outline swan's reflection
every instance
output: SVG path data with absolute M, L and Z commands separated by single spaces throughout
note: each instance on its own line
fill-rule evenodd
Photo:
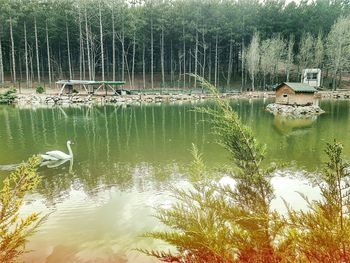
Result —
M 48 168 L 55 168 L 67 162 L 68 161 L 70 160 L 68 159 L 64 159 L 66 160 L 61 160 L 45 161 L 41 162 L 40 166 L 43 167 L 41 166 L 46 166 Z
M 65 159 L 61 160 L 43 160 L 40 165 L 40 167 L 42 167 L 46 166 L 48 168 L 53 169 L 51 168 L 56 168 L 64 164 L 69 161 L 70 162 L 69 169 L 69 173 L 72 173 L 73 169 L 73 159 Z

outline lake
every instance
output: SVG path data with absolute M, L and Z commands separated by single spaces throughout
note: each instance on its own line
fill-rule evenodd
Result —
M 37 211 L 49 215 L 48 219 L 31 239 L 27 248 L 33 250 L 23 258 L 27 262 L 154 262 L 154 260 L 136 252 L 134 248 L 166 248 L 165 243 L 140 237 L 144 232 L 163 228 L 153 216 L 153 207 L 170 204 L 169 189 L 171 185 L 181 187 L 187 184 L 187 167 L 191 160 L 190 150 L 192 143 L 196 144 L 201 152 L 206 163 L 210 168 L 222 167 L 230 162 L 227 152 L 217 145 L 215 136 L 211 134 L 207 116 L 193 110 L 198 106 L 212 106 L 207 103 L 185 103 L 183 104 L 155 104 L 136 106 L 80 106 L 64 108 L 59 107 L 30 109 L 20 109 L 8 106 L 0 106 L 0 180 L 7 176 L 11 167 L 33 155 L 51 150 L 60 150 L 67 152 L 66 141 L 71 139 L 75 143 L 72 147 L 74 154 L 73 162 L 67 162 L 57 166 L 53 165 L 43 166 L 38 169 L 43 180 L 35 193 L 31 194 L 22 210 L 23 214 Z M 283 210 L 281 196 L 292 201 L 296 208 L 304 206 L 302 199 L 294 192 L 297 190 L 305 192 L 313 198 L 318 198 L 318 191 L 310 185 L 303 175 L 308 172 L 313 172 L 320 168 L 326 156 L 323 152 L 326 143 L 336 138 L 343 143 L 345 156 L 350 158 L 350 101 L 321 101 L 320 105 L 327 113 L 313 118 L 295 119 L 276 117 L 263 110 L 269 100 L 234 100 L 231 105 L 237 110 L 243 121 L 251 127 L 259 141 L 265 143 L 268 149 L 267 162 L 285 162 L 288 169 L 278 172 L 273 180 L 277 197 L 273 204 L 275 208 Z

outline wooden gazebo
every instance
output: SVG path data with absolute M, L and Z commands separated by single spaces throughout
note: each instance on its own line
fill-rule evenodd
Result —
M 59 88 L 59 95 L 62 95 L 63 92 L 66 87 L 70 87 L 71 88 L 74 86 L 82 86 L 88 94 L 93 94 L 98 90 L 104 87 L 107 91 L 107 88 L 111 89 L 115 94 L 118 90 L 114 87 L 117 86 L 124 85 L 126 81 L 98 81 L 78 80 L 60 80 L 56 82 L 56 84 Z

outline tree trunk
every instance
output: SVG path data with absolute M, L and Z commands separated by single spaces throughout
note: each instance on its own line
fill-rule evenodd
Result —
M 185 29 L 183 24 L 183 87 L 185 90 L 186 84 L 186 48 L 185 33 Z
M 290 76 L 290 72 L 292 63 L 293 51 L 294 41 L 294 37 L 290 36 L 290 38 L 288 44 L 287 62 L 286 69 L 286 81 L 289 82 Z
M 86 37 L 85 35 L 86 41 L 87 56 L 88 64 L 89 80 L 92 80 L 92 71 L 91 60 L 90 53 L 89 32 L 87 20 L 87 11 L 85 7 L 85 25 Z
M 136 33 L 134 30 L 133 35 L 133 44 L 132 61 L 132 81 L 131 79 L 132 88 L 135 88 L 135 61 L 136 45 Z
M 4 69 L 2 50 L 2 44 L 1 31 L 0 33 L 0 82 L 1 84 L 4 83 L 5 79 L 4 78 Z
M 191 74 L 192 72 L 192 67 L 191 69 L 192 63 L 192 52 L 190 47 L 188 53 L 189 54 L 188 65 L 188 73 Z M 191 77 L 189 77 L 188 80 L 188 88 L 191 88 Z
M 91 26 L 91 24 L 90 23 L 89 34 L 89 43 L 91 50 L 91 72 L 92 80 L 95 80 L 96 74 L 96 66 L 95 68 L 96 62 L 95 44 L 93 38 Z
M 59 52 L 58 63 L 58 67 L 57 65 L 58 70 L 57 71 L 60 79 L 64 78 L 63 77 L 62 63 L 61 54 L 61 47 L 59 44 Z M 54 70 L 52 72 L 54 75 Z
M 153 34 L 153 18 L 151 18 L 151 87 L 153 90 L 154 86 L 154 51 Z
M 195 77 L 194 82 L 195 80 L 194 85 L 195 90 L 197 87 L 197 82 L 198 66 L 198 31 L 196 28 L 196 38 L 195 43 L 196 41 L 195 46 L 195 66 L 194 64 L 195 68 L 194 71 Z
M 206 48 L 205 37 L 204 28 L 202 34 L 203 51 L 203 58 L 202 73 L 202 77 L 205 78 L 205 74 L 206 62 Z
M 110 55 L 108 47 L 106 47 L 105 52 L 105 62 L 108 62 L 105 65 L 105 74 L 108 80 L 109 78 L 110 80 L 110 62 L 109 64 L 110 59 Z
M 29 56 L 30 72 L 30 80 L 31 88 L 33 88 L 34 73 L 33 68 L 33 51 L 32 48 L 29 52 L 30 55 Z
M 125 29 L 124 22 L 124 18 L 123 16 L 122 27 L 122 38 L 121 42 L 122 46 L 122 79 L 124 82 L 125 76 Z
M 164 88 L 165 84 L 165 79 L 164 62 L 164 29 L 162 26 L 161 37 L 161 66 L 162 82 L 162 88 Z
M 211 82 L 212 68 L 212 48 L 210 43 L 209 45 L 209 54 L 208 61 L 209 59 L 208 64 L 208 81 Z
M 23 78 L 22 73 L 22 64 L 21 53 L 21 49 L 19 49 L 18 56 L 18 61 L 19 77 L 18 85 L 19 89 L 19 93 L 21 93 L 21 82 Z
M 182 75 L 182 67 L 181 54 L 179 50 L 178 55 L 179 69 L 178 83 L 177 87 L 178 85 L 178 89 L 179 87 L 180 82 Z
M 51 69 L 50 52 L 49 42 L 48 31 L 48 26 L 46 21 L 46 35 L 47 51 L 47 55 L 48 69 L 49 85 L 50 88 L 51 86 Z
M 72 68 L 71 62 L 70 45 L 69 34 L 67 20 L 67 16 L 66 19 L 66 27 L 67 43 L 68 62 L 69 72 L 69 79 L 73 79 Z
M 214 86 L 217 87 L 218 67 L 218 33 L 216 33 L 215 46 L 215 65 L 214 80 Z
M 10 16 L 10 32 L 11 46 L 12 62 L 12 70 L 13 78 L 13 82 L 16 83 L 16 71 L 15 54 L 14 44 L 13 31 L 12 23 L 12 19 Z
M 102 81 L 106 80 L 105 79 L 105 75 L 104 60 L 104 50 L 103 37 L 103 33 L 102 16 L 101 7 L 101 3 L 99 3 L 99 19 L 100 35 L 100 39 L 101 57 L 101 63 L 102 77 Z
M 243 92 L 244 82 L 244 59 L 245 55 L 244 48 L 244 38 L 242 37 L 241 53 L 241 88 L 240 92 Z
M 40 67 L 39 52 L 38 40 L 37 25 L 37 21 L 35 16 L 34 21 L 34 26 L 35 36 L 36 54 L 37 70 L 37 78 L 39 84 L 41 81 Z
M 29 85 L 29 70 L 28 55 L 28 51 L 27 34 L 26 23 L 24 23 L 24 36 L 25 52 L 25 60 L 26 76 L 26 86 L 28 89 Z
M 220 57 L 218 54 L 217 63 L 217 84 L 219 88 L 220 85 Z
M 86 76 L 83 76 L 84 63 L 85 63 L 84 58 L 83 41 L 82 33 L 81 20 L 81 14 L 79 9 L 79 77 L 81 81 Z
M 112 72 L 112 78 L 114 82 L 116 79 L 116 57 L 115 40 L 115 23 L 114 6 L 112 9 Z
M 132 82 L 130 74 L 129 65 L 127 54 L 125 57 L 125 63 L 128 76 L 129 83 L 133 83 Z M 129 85 L 130 87 L 130 84 Z
M 143 87 L 145 90 L 146 86 L 146 79 L 145 64 L 145 44 L 143 39 L 143 43 L 142 58 L 143 74 Z
M 227 83 L 227 87 L 231 86 L 230 85 L 232 72 L 233 58 L 233 42 L 232 38 L 231 38 L 229 50 L 229 57 L 228 68 Z
M 170 70 L 171 86 L 173 86 L 174 79 L 174 75 L 173 60 L 173 43 L 171 39 L 171 41 L 170 60 Z

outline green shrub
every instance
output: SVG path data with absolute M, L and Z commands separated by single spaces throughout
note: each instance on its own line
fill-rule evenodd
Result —
M 314 201 L 308 199 L 306 195 L 299 193 L 305 199 L 308 209 L 296 210 L 287 205 L 287 214 L 282 214 L 271 207 L 271 200 L 275 198 L 271 180 L 275 166 L 268 167 L 264 164 L 265 146 L 257 142 L 251 129 L 242 123 L 227 101 L 221 100 L 216 89 L 207 82 L 198 77 L 200 83 L 214 95 L 215 108 L 205 108 L 200 111 L 210 115 L 213 131 L 217 134 L 219 143 L 230 153 L 232 168 L 226 172 L 236 182 L 234 187 L 223 185 L 207 177 L 206 168 L 196 148 L 192 150 L 194 158 L 190 170 L 191 178 L 199 181 L 193 183 L 191 188 L 172 190 L 176 201 L 168 208 L 158 208 L 155 217 L 167 227 L 164 231 L 147 232 L 144 236 L 164 241 L 174 248 L 170 250 L 139 250 L 164 262 L 183 262 L 249 263 L 326 262 L 350 262 L 350 164 L 343 158 L 343 145 L 336 141 L 332 144 L 327 144 L 325 152 L 329 160 L 324 163 L 322 172 L 316 174 L 316 180 L 320 189 L 321 199 Z
M 45 88 L 41 86 L 38 86 L 36 89 L 36 93 L 41 94 L 45 92 Z
M 16 89 L 14 88 L 10 88 L 10 89 L 3 93 L 0 93 L 0 104 L 12 104 L 16 98 L 17 96 L 15 95 L 16 91 Z
M 73 88 L 72 93 L 78 94 L 80 92 L 75 88 Z
M 24 198 L 26 194 L 36 188 L 40 180 L 36 170 L 40 161 L 38 157 L 32 157 L 27 162 L 22 164 L 3 181 L 3 186 L 0 190 L 0 262 L 4 263 L 17 262 L 18 257 L 26 252 L 25 245 L 29 236 L 33 234 L 43 219 L 38 213 L 33 213 L 24 218 L 20 216 L 20 209 L 24 202 Z
M 204 178 L 192 184 L 191 190 L 175 190 L 174 195 L 177 200 L 170 209 L 157 209 L 156 217 L 171 230 L 147 233 L 146 237 L 163 240 L 177 249 L 176 252 L 140 250 L 143 252 L 165 262 L 278 262 L 279 256 L 279 248 L 275 245 L 280 239 L 281 220 L 278 214 L 271 210 L 270 203 L 274 196 L 274 192 L 270 180 L 275 167 L 263 165 L 265 157 L 265 145 L 257 142 L 251 129 L 241 123 L 237 113 L 233 111 L 228 101 L 220 99 L 220 94 L 212 85 L 200 77 L 197 77 L 201 85 L 212 93 L 216 104 L 215 108 L 202 108 L 198 110 L 211 116 L 211 123 L 213 131 L 218 137 L 219 143 L 227 149 L 230 154 L 231 165 L 229 174 L 236 183 L 235 189 L 215 183 L 207 179 L 205 166 L 197 150 L 191 150 L 195 158 L 190 170 L 191 178 Z

